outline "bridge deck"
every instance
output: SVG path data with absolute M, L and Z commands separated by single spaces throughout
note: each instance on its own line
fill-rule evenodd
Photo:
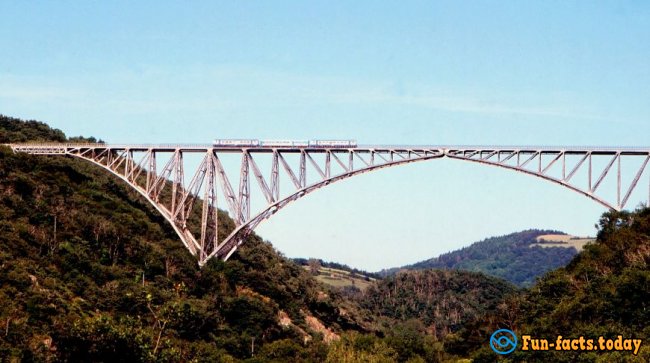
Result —
M 61 143 L 22 143 L 20 144 L 3 144 L 15 150 L 60 154 L 72 149 L 118 149 L 134 151 L 147 151 L 153 149 L 159 152 L 173 152 L 177 151 L 190 152 L 205 152 L 210 149 L 219 152 L 240 152 L 244 150 L 251 152 L 270 152 L 277 150 L 297 153 L 302 151 L 317 152 L 335 151 L 376 152 L 439 151 L 447 151 L 520 152 L 525 153 L 530 152 L 579 154 L 590 153 L 598 155 L 610 155 L 614 154 L 633 155 L 650 155 L 650 146 L 642 147 L 592 146 L 539 146 L 521 145 L 517 146 L 473 145 L 360 145 L 356 147 L 325 147 L 303 146 L 215 146 L 208 144 L 115 144 Z

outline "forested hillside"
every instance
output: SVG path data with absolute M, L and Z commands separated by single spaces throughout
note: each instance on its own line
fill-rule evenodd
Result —
M 596 242 L 588 245 L 565 267 L 550 272 L 522 294 L 512 296 L 491 315 L 481 321 L 467 324 L 468 330 L 461 336 L 461 340 L 472 341 L 471 332 L 484 331 L 482 344 L 473 345 L 478 350 L 472 354 L 475 362 L 494 362 L 496 356 L 488 346 L 486 336 L 498 328 L 513 329 L 519 335 L 528 334 L 534 337 L 554 340 L 558 335 L 571 338 L 581 337 L 595 339 L 599 337 L 614 339 L 619 336 L 644 340 L 640 351 L 636 356 L 629 352 L 573 351 L 524 352 L 518 349 L 508 357 L 508 361 L 571 362 L 650 362 L 648 342 L 650 334 L 650 209 L 646 208 L 631 212 L 606 212 L 599 222 L 599 231 Z
M 67 140 L 65 135 L 61 130 L 51 128 L 46 124 L 42 122 L 32 120 L 26 121 L 2 115 L 0 115 L 0 143 L 22 142 L 33 141 L 42 141 L 63 142 Z
M 528 230 L 502 236 L 489 238 L 458 250 L 443 254 L 438 257 L 402 267 L 401 269 L 455 269 L 479 272 L 507 280 L 521 287 L 531 286 L 537 277 L 541 276 L 545 273 L 559 267 L 565 266 L 577 253 L 576 248 L 556 247 L 542 247 L 535 245 L 537 237 L 546 234 L 558 234 L 562 232 L 543 230 Z M 400 269 L 391 269 L 383 272 L 384 276 L 394 273 Z
M 412 319 L 418 319 L 428 331 L 438 339 L 442 339 L 451 333 L 459 330 L 463 324 L 472 319 L 479 319 L 488 312 L 495 310 L 496 306 L 503 301 L 504 297 L 515 292 L 516 288 L 504 281 L 477 273 L 462 271 L 424 270 L 422 271 L 403 271 L 387 278 L 368 288 L 360 301 L 362 306 L 370 310 L 375 316 L 404 321 Z
M 328 293 L 299 266 L 277 254 L 269 244 L 253 235 L 227 264 L 214 260 L 200 271 L 195 260 L 179 242 L 171 227 L 140 197 L 117 179 L 83 161 L 62 157 L 40 157 L 14 153 L 6 147 L 0 147 L 0 320 L 3 328 L 0 337 L 0 356 L 11 361 L 213 361 L 266 356 L 289 360 L 321 360 L 327 356 L 323 344 L 345 330 L 366 330 L 354 315 L 356 310 L 335 294 Z M 44 140 L 65 141 L 65 135 L 42 124 L 3 117 L 0 126 L 6 141 Z M 220 218 L 226 228 L 232 228 L 232 223 L 223 212 Z
M 525 332 L 548 336 L 556 335 L 596 337 L 602 335 L 613 339 L 619 335 L 643 339 L 642 351 L 636 358 L 627 352 L 605 354 L 597 353 L 580 353 L 580 358 L 583 362 L 591 357 L 605 363 L 629 359 L 639 362 L 650 362 L 650 350 L 648 344 L 650 333 L 650 209 L 641 209 L 635 212 L 606 212 L 600 220 L 597 243 L 590 245 L 567 266 L 556 270 L 546 276 L 532 288 L 519 308 L 521 312 L 520 320 Z M 537 354 L 540 359 L 561 362 L 575 361 L 577 354 L 551 354 Z

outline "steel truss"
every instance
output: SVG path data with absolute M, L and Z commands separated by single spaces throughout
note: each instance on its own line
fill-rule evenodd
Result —
M 434 148 L 355 148 L 351 149 L 301 148 L 216 148 L 207 146 L 157 146 L 78 144 L 52 145 L 16 144 L 11 146 L 15 152 L 45 155 L 68 155 L 92 162 L 122 179 L 143 196 L 167 219 L 189 251 L 198 258 L 199 265 L 203 266 L 210 258 L 216 257 L 227 260 L 251 232 L 262 222 L 290 203 L 326 185 L 356 175 L 383 168 L 442 157 L 444 151 Z M 235 176 L 227 173 L 222 161 L 222 155 L 236 153 L 240 156 L 239 184 L 236 190 L 231 181 Z M 235 222 L 235 230 L 219 241 L 218 209 L 223 205 Z M 185 184 L 186 154 L 200 154 L 201 160 L 188 184 Z M 265 208 L 255 213 L 251 214 L 252 185 L 256 185 L 264 199 Z M 201 218 L 200 231 L 192 231 L 189 222 L 193 213 L 197 213 L 195 206 L 199 207 Z M 280 196 L 281 177 L 288 178 L 291 189 L 284 198 Z M 260 166 L 261 158 L 270 158 L 271 169 L 267 177 Z M 142 154 L 138 159 L 134 154 Z
M 549 148 L 447 148 L 444 154 L 451 158 L 496 166 L 539 177 L 570 189 L 590 198 L 610 209 L 621 210 L 626 206 L 641 177 L 647 168 L 650 157 L 650 151 L 646 149 L 611 149 L 607 148 L 595 149 L 577 148 L 571 149 Z M 616 179 L 615 183 L 616 197 L 611 199 L 599 194 L 599 188 L 612 169 L 616 169 Z M 634 177 L 628 185 L 624 185 L 622 178 L 622 162 L 624 158 L 636 158 L 641 163 L 634 168 Z M 577 182 L 575 176 L 583 174 L 585 180 Z M 596 160 L 600 161 L 600 169 L 595 166 Z M 648 201 L 650 202 L 650 185 Z
M 620 210 L 626 206 L 632 193 L 648 167 L 650 149 L 493 147 L 407 146 L 380 146 L 347 148 L 283 147 L 215 147 L 203 145 L 114 145 L 92 144 L 11 144 L 13 151 L 42 155 L 67 155 L 87 160 L 112 173 L 127 183 L 149 201 L 172 226 L 188 250 L 196 256 L 201 267 L 212 257 L 227 260 L 251 232 L 262 222 L 290 203 L 326 185 L 356 175 L 383 168 L 444 157 L 506 168 L 545 179 L 580 193 L 611 209 Z M 616 197 L 611 200 L 597 192 L 612 169 L 616 169 Z M 629 184 L 623 184 L 621 160 L 625 158 L 636 158 L 640 161 Z M 235 228 L 228 235 L 218 227 L 218 207 L 225 207 L 235 223 Z M 238 175 L 228 174 L 222 160 L 225 154 L 237 154 L 240 166 Z M 201 159 L 197 167 L 191 166 L 192 177 L 186 185 L 185 173 L 188 154 L 198 155 Z M 251 214 L 251 199 L 257 195 L 264 199 L 256 203 L 265 206 L 259 211 Z M 281 196 L 280 189 L 281 179 L 291 189 Z M 190 218 L 200 216 L 200 225 L 192 229 Z M 261 169 L 262 161 L 271 166 L 267 174 Z M 238 185 L 231 184 L 236 176 L 240 180 Z M 258 186 L 255 194 L 251 184 Z

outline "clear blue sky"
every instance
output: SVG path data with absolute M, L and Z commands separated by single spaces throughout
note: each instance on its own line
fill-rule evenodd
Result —
M 0 114 L 45 121 L 71 135 L 94 135 L 110 142 L 208 142 L 215 137 L 240 137 L 298 139 L 321 138 L 353 138 L 362 143 L 423 144 L 512 144 L 647 145 L 650 128 L 650 3 L 642 1 L 445 1 L 379 1 L 207 1 L 203 2 L 61 1 L 35 2 L 1 1 L 0 8 Z M 257 230 L 288 256 L 316 256 L 371 270 L 415 262 L 487 237 L 533 227 L 560 229 L 573 234 L 595 234 L 594 224 L 603 209 L 593 201 L 535 178 L 484 166 L 441 160 L 372 173 L 331 186 L 288 207 Z

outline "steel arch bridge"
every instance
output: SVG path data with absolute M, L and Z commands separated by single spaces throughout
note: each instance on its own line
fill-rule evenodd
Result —
M 9 144 L 13 151 L 38 155 L 59 155 L 76 157 L 91 162 L 120 178 L 138 192 L 159 211 L 172 226 L 188 250 L 197 257 L 200 267 L 214 256 L 226 261 L 251 232 L 262 222 L 290 203 L 318 189 L 337 181 L 375 170 L 443 157 L 505 168 L 541 178 L 589 197 L 609 209 L 620 210 L 627 205 L 642 176 L 649 173 L 650 148 L 584 147 L 537 147 L 457 146 L 388 146 L 384 145 L 335 148 L 308 146 L 255 146 L 249 147 L 198 145 L 18 144 Z M 235 223 L 235 229 L 228 235 L 221 239 L 218 227 L 218 207 L 223 201 Z M 255 179 L 263 207 L 251 214 L 251 199 L 256 195 L 251 193 L 251 179 Z M 227 173 L 222 160 L 226 155 L 237 155 L 239 174 Z M 613 168 L 616 172 L 613 196 L 605 196 L 601 187 Z M 198 167 L 190 167 L 192 178 L 186 184 L 185 173 L 189 153 L 199 157 Z M 189 222 L 193 209 L 201 211 L 200 227 L 192 234 Z M 284 196 L 280 194 L 281 175 L 288 180 L 289 190 Z M 636 159 L 634 168 L 622 168 L 622 159 Z M 263 158 L 271 168 L 268 179 L 260 166 Z M 239 177 L 239 182 L 235 190 L 230 180 Z M 622 175 L 631 177 L 628 182 L 623 182 Z M 650 181 L 647 201 L 650 205 Z

